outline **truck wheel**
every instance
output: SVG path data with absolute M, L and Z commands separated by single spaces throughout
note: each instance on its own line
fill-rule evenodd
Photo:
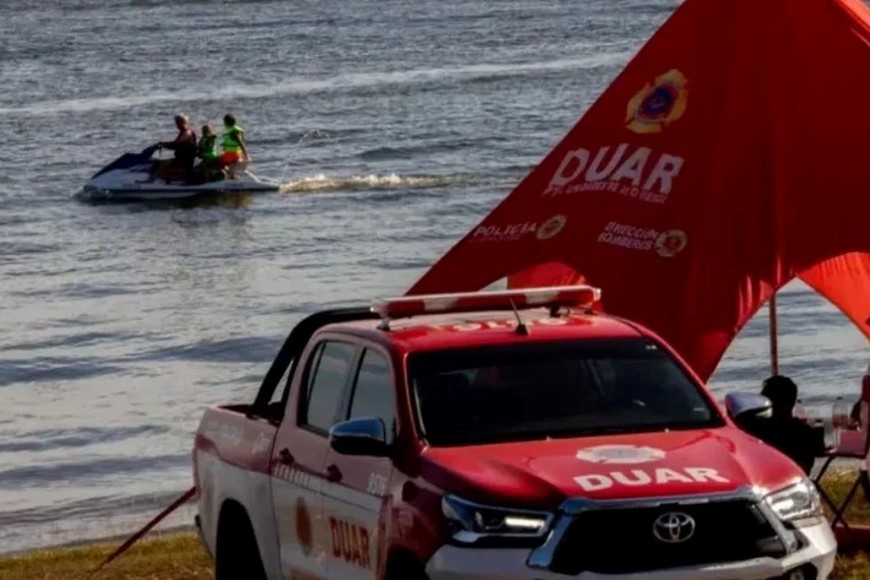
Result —
M 248 516 L 240 506 L 228 505 L 221 515 L 216 545 L 215 564 L 215 580 L 268 580 L 260 556 L 255 535 Z
M 409 554 L 401 553 L 393 556 L 390 560 L 386 575 L 386 580 L 429 580 L 423 564 L 413 556 Z

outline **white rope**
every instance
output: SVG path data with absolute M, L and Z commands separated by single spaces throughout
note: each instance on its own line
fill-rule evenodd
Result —
M 317 135 L 318 136 L 322 136 L 326 139 L 329 138 L 328 134 L 318 129 L 304 133 L 296 144 L 291 147 L 291 149 L 295 149 L 301 146 L 309 137 Z M 293 160 L 292 158 L 287 161 L 284 167 L 279 178 L 278 182 L 279 185 L 283 183 L 286 172 Z
M 252 171 L 245 169 L 244 173 L 257 182 L 270 185 L 280 186 L 282 182 L 266 177 L 259 177 L 251 172 Z

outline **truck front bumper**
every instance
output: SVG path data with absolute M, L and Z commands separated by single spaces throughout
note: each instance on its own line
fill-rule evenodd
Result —
M 618 579 L 649 580 L 751 580 L 783 579 L 806 580 L 827 578 L 833 568 L 836 555 L 836 540 L 826 521 L 812 526 L 801 528 L 800 533 L 804 538 L 803 547 L 781 559 L 761 558 L 737 562 L 634 573 L 626 575 L 601 574 L 585 572 L 573 577 L 579 580 L 613 580 Z M 564 580 L 571 577 L 527 566 L 531 551 L 523 549 L 466 548 L 447 545 L 437 551 L 427 565 L 426 572 L 431 580 Z M 614 547 L 614 557 L 631 558 L 631 547 Z

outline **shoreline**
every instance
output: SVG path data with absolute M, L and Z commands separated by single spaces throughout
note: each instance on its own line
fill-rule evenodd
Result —
M 31 556 L 35 554 L 76 549 L 77 548 L 89 548 L 110 545 L 115 545 L 119 546 L 134 534 L 137 530 L 127 532 L 85 539 L 73 540 L 56 544 L 47 545 L 42 547 L 26 548 L 8 552 L 0 552 L 0 560 Z M 136 542 L 133 547 L 144 541 L 158 539 L 165 536 L 170 536 L 185 533 L 197 533 L 196 527 L 192 524 L 180 524 L 158 529 L 152 529 Z
M 123 542 L 163 512 L 182 492 L 174 492 L 151 495 L 146 500 L 133 503 L 117 499 L 100 504 L 88 513 L 79 513 L 71 517 L 47 518 L 41 521 L 23 520 L 17 522 L 10 518 L 5 524 L 10 527 L 3 528 L 0 534 L 0 558 L 25 555 L 43 550 L 70 548 L 97 543 Z M 161 531 L 181 531 L 193 529 L 197 506 L 195 501 L 191 500 L 170 513 L 149 532 L 148 538 Z

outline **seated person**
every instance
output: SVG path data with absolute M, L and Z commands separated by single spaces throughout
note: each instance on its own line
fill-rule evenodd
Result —
M 204 161 L 213 161 L 217 159 L 216 142 L 217 137 L 209 123 L 202 126 L 201 138 L 198 143 L 197 156 Z
M 863 376 L 861 386 L 861 396 L 853 405 L 850 415 L 850 424 L 848 428 L 858 430 L 867 430 L 870 425 L 867 424 L 867 418 L 862 418 L 862 401 L 866 401 L 870 402 L 870 365 L 869 365 Z M 870 324 L 870 318 L 867 323 Z
M 808 424 L 793 416 L 793 412 L 797 399 L 798 390 L 796 385 L 788 376 L 774 375 L 764 381 L 761 394 L 772 402 L 772 418 L 758 421 L 752 432 L 763 441 L 787 455 L 807 473 L 812 469 L 816 457 L 824 454 L 824 438 Z
M 223 119 L 225 128 L 225 131 L 222 137 L 222 152 L 219 157 L 220 164 L 222 168 L 229 168 L 236 163 L 242 161 L 251 160 L 245 145 L 245 132 L 243 128 L 237 124 L 235 116 L 231 114 L 226 114 Z M 230 168 L 229 177 L 234 177 Z
M 146 182 L 153 182 L 156 178 L 161 178 L 168 183 L 172 179 L 184 179 L 194 164 L 197 156 L 197 137 L 185 115 L 176 115 L 174 120 L 178 133 L 173 141 L 157 143 L 159 147 L 174 151 L 174 157 L 170 160 L 160 160 L 156 163 L 151 176 Z
M 216 143 L 217 137 L 209 123 L 202 126 L 200 139 L 197 146 L 197 156 L 201 161 L 199 168 L 203 178 L 207 181 L 211 181 L 218 174 L 222 172 L 216 148 Z
M 861 402 L 860 398 L 852 407 L 850 413 L 849 421 L 850 421 L 848 428 L 857 430 L 863 428 L 861 417 Z

